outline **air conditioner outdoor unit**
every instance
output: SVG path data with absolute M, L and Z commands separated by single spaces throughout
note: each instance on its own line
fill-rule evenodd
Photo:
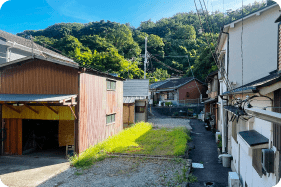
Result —
M 239 187 L 240 183 L 238 175 L 236 172 L 229 172 L 228 179 L 228 187 Z
M 270 149 L 262 149 L 262 166 L 264 170 L 268 173 L 274 173 L 274 151 Z

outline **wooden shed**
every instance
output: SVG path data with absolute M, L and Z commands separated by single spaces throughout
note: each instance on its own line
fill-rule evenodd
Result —
M 80 67 L 77 63 L 61 55 L 41 52 L 42 54 L 33 53 L 28 56 L 0 64 L 0 130 L 0 151 L 1 155 L 9 155 L 16 154 L 18 155 L 27 154 L 32 151 L 58 148 L 62 147 L 65 152 L 65 147 L 69 145 L 74 146 L 76 153 L 81 153 L 92 145 L 94 145 L 117 133 L 123 129 L 123 79 L 101 72 L 92 69 Z

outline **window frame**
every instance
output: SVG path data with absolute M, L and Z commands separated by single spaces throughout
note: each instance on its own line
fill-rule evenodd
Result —
M 107 79 L 106 82 L 106 87 L 107 91 L 115 91 L 116 89 L 116 81 L 109 79 Z M 108 88 L 108 84 L 109 82 L 109 87 L 111 88 Z M 113 83 L 115 84 L 112 84 Z M 113 85 L 115 86 L 112 86 Z
M 174 98 L 175 94 L 171 92 L 168 92 L 167 97 L 166 101 L 167 100 L 174 100 Z
M 106 115 L 106 125 L 114 124 L 116 121 L 116 113 L 112 114 L 110 114 Z M 109 123 L 108 121 L 108 117 L 111 116 L 111 119 Z M 114 122 L 113 120 L 114 118 Z

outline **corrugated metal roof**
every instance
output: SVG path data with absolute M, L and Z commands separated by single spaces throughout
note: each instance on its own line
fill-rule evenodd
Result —
M 38 50 L 42 52 L 46 56 L 51 56 L 51 57 L 60 59 L 72 64 L 78 64 L 71 59 L 65 56 L 53 51 L 35 43 L 34 41 L 32 45 L 32 41 L 16 35 L 0 30 L 0 39 L 6 41 L 4 42 L 9 42 L 17 44 L 14 47 L 23 49 L 24 48 L 26 47 L 32 49 L 33 46 L 34 51 Z
M 147 79 L 130 79 L 123 82 L 123 96 L 148 96 L 149 82 L 149 80 Z
M 146 96 L 124 96 L 123 99 L 123 103 L 135 103 L 136 100 L 143 100 L 147 98 Z
M 0 101 L 9 102 L 59 102 L 65 100 L 71 99 L 73 97 L 77 97 L 77 95 L 71 95 L 53 94 L 0 94 Z

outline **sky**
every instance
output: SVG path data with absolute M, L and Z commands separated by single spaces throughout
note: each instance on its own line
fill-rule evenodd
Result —
M 146 21 L 150 19 L 155 22 L 163 18 L 171 17 L 177 13 L 196 11 L 194 0 L 141 0 L 104 0 L 100 1 L 94 0 L 8 0 L 10 1 L 0 0 L 0 6 L 5 1 L 0 10 L 0 30 L 2 30 L 14 34 L 22 32 L 25 30 L 37 30 L 44 29 L 56 23 L 71 23 L 75 22 L 82 23 L 88 23 L 102 20 L 116 22 L 123 24 L 128 23 L 137 28 L 142 21 Z M 220 10 L 222 13 L 229 9 L 234 10 L 242 6 L 242 0 L 205 0 L 208 11 Z M 255 1 L 256 0 L 243 0 L 243 4 L 246 5 Z M 200 8 L 199 0 L 196 0 L 197 7 Z

